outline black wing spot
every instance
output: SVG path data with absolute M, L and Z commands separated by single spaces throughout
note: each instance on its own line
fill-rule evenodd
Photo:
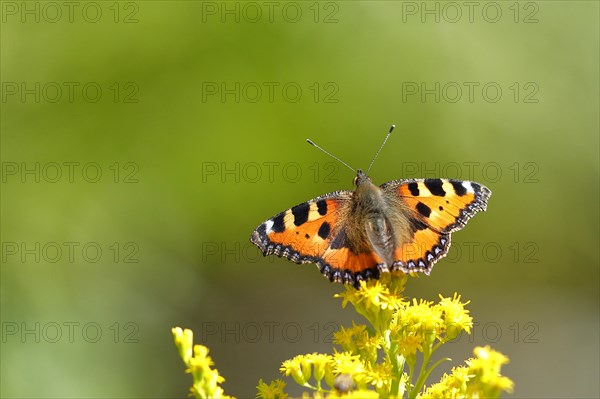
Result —
M 310 238 L 310 235 L 309 234 L 305 234 L 305 238 L 308 239 Z
M 467 189 L 465 188 L 461 182 L 457 181 L 450 181 L 457 195 L 462 196 L 463 196 L 467 193 Z
M 318 233 L 318 234 L 323 240 L 327 239 L 330 233 L 330 227 L 329 223 L 325 221 L 326 222 L 323 222 L 319 228 Z
M 418 187 L 418 183 L 414 182 L 412 182 L 408 184 L 408 188 L 410 192 L 413 196 L 419 196 L 420 194 L 419 188 Z
M 285 231 L 284 214 L 285 213 L 281 213 L 281 214 L 272 219 L 273 223 L 272 230 L 275 232 L 280 233 L 284 231 Z
M 440 179 L 425 179 L 424 183 L 425 185 L 433 195 L 440 196 L 445 196 L 446 194 L 442 187 L 443 183 L 444 182 Z
M 309 204 L 305 202 L 292 208 L 291 210 L 294 217 L 294 223 L 297 227 L 305 223 L 308 219 L 310 206 Z
M 318 213 L 322 216 L 326 215 L 327 211 L 327 204 L 326 200 L 319 200 L 317 203 L 317 205 Z
M 420 202 L 418 202 L 416 206 L 417 211 L 422 215 L 426 217 L 429 217 L 431 214 L 431 208 L 428 206 Z

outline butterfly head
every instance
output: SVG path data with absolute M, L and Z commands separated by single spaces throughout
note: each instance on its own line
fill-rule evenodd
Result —
M 360 168 L 359 170 L 358 168 L 356 177 L 354 179 L 354 184 L 357 188 L 366 182 L 371 182 L 371 180 Z

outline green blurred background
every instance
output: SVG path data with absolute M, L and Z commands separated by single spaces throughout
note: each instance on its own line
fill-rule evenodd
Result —
M 464 336 L 444 351 L 458 363 L 470 356 L 473 346 L 488 344 L 511 357 L 504 373 L 516 382 L 514 397 L 599 397 L 599 213 L 599 2 L 590 1 L 484 2 L 469 3 L 376 1 L 242 3 L 185 1 L 94 2 L 2 2 L 1 51 L 2 260 L 1 273 L 1 396 L 8 398 L 185 398 L 190 382 L 171 340 L 171 326 L 193 327 L 197 341 L 209 346 L 229 394 L 253 398 L 258 379 L 276 379 L 280 362 L 298 353 L 331 351 L 330 332 L 359 318 L 331 297 L 343 287 L 328 283 L 313 265 L 298 266 L 278 258 L 263 258 L 247 240 L 255 226 L 285 208 L 327 192 L 350 188 L 354 174 L 304 143 L 308 136 L 356 168 L 366 168 L 391 123 L 398 127 L 370 173 L 376 183 L 404 177 L 454 177 L 479 181 L 493 190 L 487 213 L 477 215 L 465 230 L 455 234 L 449 258 L 440 262 L 430 277 L 410 279 L 406 295 L 432 299 L 458 291 L 468 300 L 476 323 L 472 338 Z

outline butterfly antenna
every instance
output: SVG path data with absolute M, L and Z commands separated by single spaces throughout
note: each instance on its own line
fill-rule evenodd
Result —
M 368 175 L 370 170 L 378 156 L 380 152 L 386 143 L 393 130 L 395 129 L 395 125 L 392 125 L 389 130 L 382 144 L 372 160 L 366 173 Z
M 333 155 L 319 146 L 311 140 L 307 138 L 307 142 L 310 144 L 323 152 L 336 160 L 350 169 L 355 173 L 357 172 L 356 170 L 343 161 L 337 157 Z

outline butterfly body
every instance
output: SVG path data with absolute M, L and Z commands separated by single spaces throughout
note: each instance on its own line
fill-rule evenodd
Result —
M 356 191 L 339 191 L 324 195 L 300 204 L 276 215 L 259 225 L 252 234 L 251 241 L 259 247 L 265 256 L 272 254 L 289 259 L 297 263 L 316 263 L 322 273 L 332 281 L 347 283 L 358 286 L 360 281 L 379 277 L 380 273 L 398 270 L 406 273 L 419 272 L 430 273 L 432 266 L 448 252 L 451 233 L 462 228 L 475 213 L 485 210 L 491 191 L 483 185 L 473 182 L 448 179 L 417 179 L 392 181 L 379 186 L 374 185 L 369 177 L 359 170 L 355 179 Z
M 396 235 L 401 233 L 401 229 L 397 229 L 401 224 L 401 214 L 394 211 L 395 205 L 392 198 L 386 195 L 383 190 L 372 183 L 370 179 L 359 170 L 355 182 L 357 187 L 351 200 L 349 213 L 347 217 L 347 230 L 354 233 L 349 241 L 351 243 L 364 243 L 360 246 L 349 247 L 356 252 L 366 252 L 373 251 L 384 264 L 391 265 L 393 261 L 396 242 Z

